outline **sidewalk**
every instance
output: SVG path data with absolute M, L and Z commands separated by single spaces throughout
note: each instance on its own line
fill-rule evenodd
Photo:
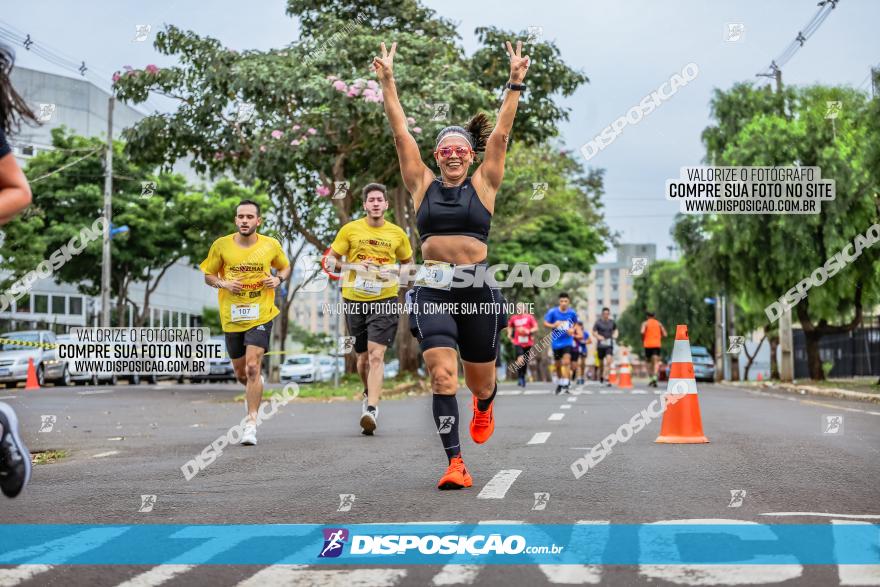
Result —
M 790 393 L 803 394 L 807 393 L 814 395 L 867 402 L 880 403 L 880 393 L 870 393 L 854 391 L 839 388 L 819 386 L 802 383 L 759 382 L 750 381 L 748 382 L 740 382 L 722 381 L 722 383 L 734 386 L 756 388 L 763 388 L 784 391 Z

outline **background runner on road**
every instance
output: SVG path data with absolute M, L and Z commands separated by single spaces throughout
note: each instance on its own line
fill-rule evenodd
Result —
M 538 330 L 538 324 L 534 316 L 525 312 L 526 305 L 521 302 L 517 304 L 517 313 L 511 316 L 508 321 L 508 337 L 511 341 L 516 352 L 516 361 L 519 387 L 526 387 L 526 381 L 529 359 L 529 352 L 534 344 L 533 334 Z
M 585 381 L 586 373 L 587 343 L 589 335 L 584 328 L 582 320 L 578 320 L 575 326 L 573 336 L 576 355 L 571 356 L 574 362 L 574 371 L 576 375 L 578 385 L 584 385 Z
M 647 319 L 642 323 L 641 328 L 645 359 L 651 363 L 651 378 L 649 382 L 649 386 L 657 387 L 662 339 L 668 334 L 663 326 L 654 316 L 654 312 L 646 312 Z
M 400 267 L 395 261 L 407 264 L 412 262 L 412 250 L 408 237 L 401 227 L 385 220 L 384 215 L 388 207 L 386 187 L 378 183 L 371 183 L 363 188 L 365 217 L 348 223 L 342 227 L 331 245 L 330 255 L 337 266 L 343 257 L 347 258 L 348 269 L 342 277 L 343 310 L 350 335 L 355 337 L 354 349 L 357 355 L 357 369 L 365 388 L 360 423 L 363 434 L 372 435 L 377 425 L 378 407 L 383 384 L 385 351 L 394 341 L 400 316 L 396 309 Z
M 597 358 L 599 362 L 599 382 L 605 381 L 605 376 L 609 373 L 611 365 L 613 361 L 613 340 L 618 337 L 618 332 L 616 322 L 610 318 L 610 308 L 603 306 L 601 316 L 594 324 L 592 331 L 597 340 Z M 609 386 L 612 384 L 605 382 Z
M 255 232 L 262 222 L 259 205 L 252 200 L 243 200 L 237 205 L 235 222 L 238 232 L 217 239 L 212 245 L 206 258 L 200 265 L 208 285 L 219 289 L 218 296 L 221 323 L 226 339 L 226 346 L 238 381 L 246 386 L 248 421 L 244 428 L 241 445 L 255 445 L 257 413 L 262 399 L 263 387 L 261 368 L 264 353 L 269 349 L 272 320 L 280 313 L 275 304 L 275 290 L 291 273 L 290 264 L 279 242 L 275 239 Z M 277 270 L 277 276 L 270 275 L 272 268 Z
M 559 293 L 559 306 L 549 309 L 544 318 L 544 326 L 553 329 L 551 346 L 557 378 L 556 395 L 562 392 L 569 393 L 570 377 L 571 371 L 574 340 L 572 336 L 575 330 L 575 326 L 578 321 L 577 313 L 570 306 L 570 296 L 566 293 Z

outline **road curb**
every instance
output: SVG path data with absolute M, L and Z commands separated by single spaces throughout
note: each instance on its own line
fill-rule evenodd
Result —
M 880 394 L 874 394 L 847 390 L 836 388 L 825 388 L 802 384 L 780 383 L 764 383 L 759 385 L 740 382 L 735 382 L 723 381 L 722 383 L 738 387 L 777 390 L 800 395 L 803 395 L 802 391 L 813 395 L 873 403 L 880 403 Z

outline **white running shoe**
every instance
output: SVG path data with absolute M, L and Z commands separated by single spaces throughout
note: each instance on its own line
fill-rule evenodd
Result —
M 252 446 L 257 444 L 256 433 L 256 425 L 252 423 L 249 423 L 245 425 L 240 444 L 246 446 Z
M 373 410 L 366 409 L 366 402 L 365 404 L 360 421 L 362 429 L 362 434 L 367 435 L 372 435 L 377 426 L 378 407 Z

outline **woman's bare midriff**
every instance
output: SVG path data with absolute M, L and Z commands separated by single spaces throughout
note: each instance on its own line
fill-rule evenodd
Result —
M 434 235 L 425 240 L 421 246 L 422 258 L 426 260 L 441 261 L 458 265 L 474 264 L 486 260 L 488 249 L 486 244 L 473 237 L 461 235 Z

